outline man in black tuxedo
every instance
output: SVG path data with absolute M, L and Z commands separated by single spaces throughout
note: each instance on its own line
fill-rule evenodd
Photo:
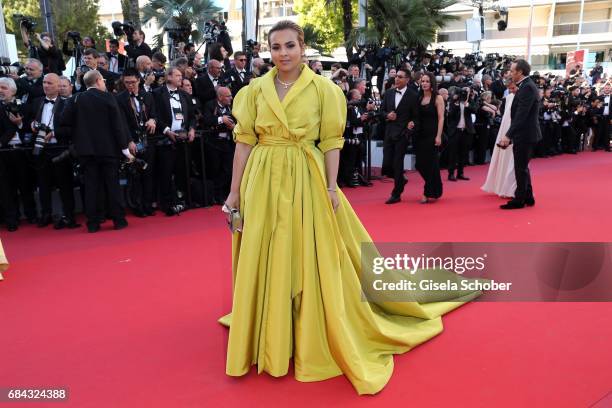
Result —
M 533 154 L 535 146 L 542 138 L 539 122 L 540 99 L 537 86 L 529 76 L 531 67 L 527 61 L 520 59 L 512 63 L 510 71 L 513 81 L 518 87 L 511 109 L 511 126 L 499 142 L 500 147 L 505 148 L 512 144 L 514 159 L 514 168 L 517 185 L 513 199 L 500 207 L 504 209 L 517 209 L 535 205 L 535 203 L 528 164 Z
M 469 87 L 456 90 L 449 104 L 447 120 L 448 152 L 448 180 L 454 182 L 458 180 L 470 180 L 464 174 L 464 168 L 469 159 L 469 150 L 475 130 L 472 117 L 478 110 L 477 100 L 473 92 Z M 455 177 L 455 168 L 458 174 Z
M 208 102 L 204 109 L 203 120 L 203 125 L 212 132 L 205 136 L 205 153 L 208 166 L 207 176 L 212 180 L 214 188 L 213 204 L 223 204 L 225 198 L 229 193 L 230 186 L 231 182 L 233 158 L 235 148 L 235 144 L 232 138 L 232 132 L 237 122 L 231 113 L 232 93 L 227 87 L 217 87 L 217 99 Z
M 54 226 L 55 229 L 70 228 L 75 228 L 79 226 L 75 220 L 75 207 L 72 162 L 68 160 L 63 160 L 57 163 L 53 163 L 52 159 L 59 155 L 68 147 L 70 134 L 62 134 L 61 131 L 55 133 L 55 129 L 61 129 L 60 122 L 66 101 L 59 96 L 59 76 L 53 73 L 45 75 L 43 82 L 45 97 L 34 100 L 29 108 L 27 121 L 36 141 L 33 156 L 37 177 L 41 210 L 38 227 L 45 227 L 51 223 L 52 217 L 52 192 L 55 186 L 59 187 L 61 201 L 63 209 L 63 216 L 58 219 Z M 37 137 L 40 128 L 45 132 L 44 143 L 40 144 L 41 139 Z M 51 131 L 44 130 L 47 126 Z
M 234 54 L 234 67 L 226 73 L 226 82 L 228 82 L 231 89 L 232 96 L 235 97 L 239 90 L 248 85 L 253 75 L 246 70 L 247 57 L 245 53 L 241 51 L 239 51 Z
M 398 69 L 395 79 L 395 90 L 385 93 L 381 109 L 386 115 L 385 137 L 383 144 L 383 174 L 393 175 L 394 181 L 394 187 L 390 197 L 386 202 L 387 205 L 399 202 L 407 180 L 404 175 L 404 158 L 406 153 L 409 137 L 419 125 L 418 95 L 407 86 L 410 78 L 410 72 L 406 69 Z
M 123 73 L 122 78 L 125 90 L 115 96 L 128 131 L 129 139 L 129 149 L 131 154 L 144 160 L 149 165 L 142 172 L 138 180 L 142 188 L 142 194 L 136 208 L 132 209 L 137 217 L 153 216 L 154 212 L 152 205 L 154 201 L 154 169 L 153 162 L 155 143 L 156 120 L 157 116 L 155 102 L 152 94 L 139 88 L 139 73 L 134 69 L 127 68 Z
M 156 143 L 154 160 L 160 185 L 160 208 L 169 216 L 175 215 L 179 212 L 175 205 L 176 193 L 173 189 L 172 177 L 174 172 L 177 154 L 177 143 L 192 143 L 195 138 L 195 117 L 193 113 L 189 95 L 179 89 L 182 83 L 182 73 L 177 67 L 171 67 L 166 72 L 166 80 L 165 85 L 158 87 L 153 93 L 157 115 L 157 122 L 156 129 L 159 139 Z
M 17 87 L 13 79 L 5 77 L 0 77 L 0 148 L 4 151 L 0 151 L 0 193 L 4 210 L 4 217 L 9 231 L 17 231 L 20 216 L 19 207 L 19 198 L 21 198 L 24 212 L 30 223 L 37 222 L 36 206 L 33 193 L 33 187 L 29 175 L 29 163 L 25 148 L 26 146 L 24 115 L 22 105 L 19 113 L 13 114 L 8 107 L 17 101 L 15 97 Z
M 222 62 L 212 59 L 208 61 L 206 74 L 199 75 L 195 82 L 195 96 L 199 99 L 202 106 L 206 106 L 209 101 L 216 99 L 216 92 L 215 88 L 219 85 L 220 76 L 222 68 Z
M 115 229 L 122 229 L 128 226 L 121 200 L 121 191 L 119 183 L 119 162 L 122 154 L 131 161 L 135 159 L 128 149 L 129 139 L 125 125 L 115 98 L 107 92 L 103 76 L 96 70 L 86 72 L 82 79 L 87 90 L 74 96 L 64 109 L 61 122 L 62 132 L 70 131 L 73 136 L 75 150 L 79 158 L 84 175 L 85 197 L 85 209 L 88 231 L 92 233 L 99 231 L 103 215 L 98 213 L 98 201 L 99 187 L 104 183 L 106 190 L 110 213 L 113 220 Z
M 127 67 L 128 58 L 124 55 L 119 53 L 119 43 L 117 39 L 110 39 L 109 42 L 109 46 L 110 52 L 106 52 L 109 62 L 109 71 L 116 74 L 122 74 Z
M 26 76 L 18 79 L 16 83 L 17 87 L 17 98 L 21 100 L 23 104 L 27 104 L 30 101 L 44 96 L 43 85 L 42 87 L 43 79 L 43 66 L 41 62 L 35 59 L 28 59 L 25 65 Z

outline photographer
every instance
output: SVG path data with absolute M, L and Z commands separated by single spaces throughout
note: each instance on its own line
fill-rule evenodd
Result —
M 77 71 L 80 66 L 84 65 L 83 56 L 83 52 L 88 49 L 95 49 L 95 44 L 92 38 L 88 36 L 84 37 L 81 41 L 80 32 L 73 31 L 67 32 L 63 42 L 62 49 L 63 54 L 69 57 L 74 57 L 74 62 Z M 69 40 L 72 40 L 74 44 L 72 49 L 69 48 Z
M 61 52 L 55 45 L 49 33 L 33 33 L 38 41 L 40 45 L 37 47 L 32 44 L 28 27 L 32 27 L 32 21 L 25 18 L 20 21 L 20 28 L 22 39 L 24 44 L 30 51 L 30 57 L 38 59 L 43 65 L 43 73 L 54 73 L 61 75 L 66 68 Z
M 475 142 L 474 159 L 474 163 L 478 165 L 484 164 L 486 160 L 486 154 L 490 144 L 492 132 L 495 124 L 495 118 L 498 114 L 497 106 L 492 104 L 492 93 L 489 91 L 483 93 L 479 99 L 479 107 L 476 116 L 476 122 L 474 123 L 476 140 Z
M 544 91 L 540 110 L 542 115 L 543 127 L 543 136 L 540 149 L 543 153 L 543 156 L 552 156 L 561 153 L 558 149 L 559 143 L 561 136 L 561 130 L 559 122 L 561 120 L 560 105 L 560 98 L 564 98 L 564 94 L 558 91 L 554 91 L 552 87 L 547 87 Z
M 19 223 L 19 198 L 20 196 L 25 214 L 30 223 L 37 223 L 37 212 L 33 192 L 33 187 L 29 176 L 28 157 L 24 148 L 27 143 L 24 134 L 24 120 L 23 105 L 19 104 L 15 98 L 17 88 L 13 79 L 4 77 L 0 79 L 0 174 L 0 191 L 3 201 L 5 222 L 9 231 L 16 231 Z
M 611 151 L 610 143 L 611 139 L 610 130 L 610 122 L 612 118 L 611 114 L 612 112 L 612 84 L 609 79 L 600 90 L 599 98 L 602 102 L 602 106 L 598 114 L 600 118 L 598 122 L 599 123 L 597 131 L 597 142 L 595 145 L 596 149 L 603 149 L 608 152 Z
M 246 54 L 241 51 L 239 51 L 234 54 L 234 67 L 226 73 L 226 82 L 228 82 L 234 98 L 238 91 L 249 84 L 252 78 L 252 76 L 246 69 L 247 58 Z
M 147 163 L 147 168 L 139 171 L 135 180 L 141 187 L 142 196 L 135 200 L 136 207 L 132 210 L 137 217 L 153 216 L 154 212 L 153 208 L 154 196 L 154 165 L 153 161 L 155 145 L 154 137 L 156 129 L 156 120 L 157 116 L 155 103 L 152 94 L 139 88 L 139 76 L 136 70 L 127 68 L 123 73 L 122 80 L 125 90 L 115 96 L 124 122 L 127 126 L 127 130 L 130 137 L 128 148 L 131 154 Z
M 110 51 L 106 53 L 106 55 L 109 61 L 109 66 L 108 70 L 113 73 L 117 74 L 121 74 L 127 67 L 128 59 L 125 55 L 119 53 L 119 41 L 116 39 L 109 39 L 109 47 Z
M 139 75 L 139 88 L 147 92 L 151 92 L 153 90 L 157 88 L 156 81 L 156 76 L 154 71 L 152 71 L 152 61 L 148 56 L 142 55 L 137 58 L 136 63 L 136 69 Z
M 52 222 L 52 192 L 55 186 L 59 188 L 63 214 L 54 225 L 54 229 L 75 228 L 79 226 L 75 220 L 75 209 L 72 160 L 63 160 L 57 163 L 53 163 L 52 159 L 62 153 L 69 144 L 69 134 L 62 134 L 61 131 L 57 132 L 66 101 L 59 97 L 59 77 L 53 73 L 45 75 L 43 82 L 45 97 L 34 100 L 29 110 L 28 116 L 29 128 L 33 131 L 34 146 L 32 154 L 37 175 L 41 213 L 38 223 L 38 227 L 45 227 Z
M 132 66 L 135 66 L 139 57 L 144 56 L 151 58 L 153 53 L 149 45 L 145 43 L 145 33 L 139 29 L 132 32 L 131 33 L 129 29 L 126 33 L 128 43 L 125 48 L 127 55 L 131 62 Z
M 470 87 L 463 88 L 457 88 L 449 104 L 448 111 L 448 181 L 466 180 L 470 179 L 464 175 L 464 168 L 468 162 L 469 158 L 469 147 L 475 131 L 471 115 L 476 113 L 478 109 L 478 103 Z M 455 170 L 458 172 L 455 177 Z
M 194 85 L 196 97 L 199 99 L 202 106 L 206 106 L 209 101 L 216 99 L 216 93 L 215 88 L 219 85 L 221 72 L 222 72 L 222 63 L 215 59 L 208 60 L 207 73 L 199 76 L 196 80 Z
M 347 110 L 347 126 L 344 135 L 345 142 L 344 146 L 340 152 L 340 160 L 338 178 L 339 185 L 346 187 L 355 187 L 360 184 L 356 173 L 361 161 L 361 146 L 365 143 L 364 130 L 369 119 L 369 112 L 374 110 L 374 105 L 362 99 L 365 86 L 365 81 L 361 79 L 361 83 L 357 84 L 356 88 L 349 91 L 349 100 Z
M 83 51 L 83 55 L 82 57 L 84 64 L 77 69 L 75 87 L 76 92 L 83 92 L 87 89 L 83 79 L 85 74 L 90 71 L 95 70 L 101 75 L 106 83 L 106 89 L 111 93 L 114 89 L 114 83 L 118 76 L 104 69 L 99 67 L 99 56 L 98 51 L 92 48 L 88 48 Z
M 181 210 L 176 201 L 176 192 L 173 186 L 172 179 L 175 167 L 177 152 L 177 143 L 193 142 L 195 138 L 195 117 L 191 109 L 190 96 L 178 88 L 182 85 L 182 74 L 176 67 L 170 67 L 166 73 L 166 84 L 156 89 L 153 93 L 157 115 L 157 121 L 156 130 L 158 137 L 155 147 L 155 156 L 153 160 L 158 169 L 160 197 L 160 208 L 168 216 L 177 215 Z
M 235 146 L 233 139 L 232 134 L 236 121 L 231 112 L 231 106 L 233 97 L 229 89 L 225 87 L 219 86 L 216 91 L 217 96 L 216 100 L 209 101 L 204 108 L 203 122 L 204 128 L 212 130 L 205 138 L 205 153 L 207 161 L 207 175 L 212 180 L 213 186 L 213 200 L 214 204 L 222 205 L 229 192 L 232 175 L 232 169 Z
M 128 143 L 129 139 L 126 127 L 122 120 L 119 108 L 113 96 L 107 92 L 104 79 L 97 70 L 91 70 L 84 74 L 83 82 L 87 90 L 78 94 L 67 104 L 63 112 L 59 132 L 70 132 L 73 138 L 75 151 L 78 156 L 83 173 L 85 193 L 85 210 L 88 232 L 93 233 L 98 232 L 104 217 L 104 213 L 99 213 L 98 209 L 99 193 L 106 190 L 110 213 L 114 224 L 114 229 L 123 229 L 128 225 L 121 199 L 121 192 L 119 182 L 119 168 L 120 158 L 124 156 L 131 161 L 135 159 L 128 149 Z
M 17 98 L 20 99 L 23 104 L 27 104 L 30 101 L 40 97 L 44 96 L 43 85 L 43 66 L 41 62 L 31 58 L 26 61 L 25 68 L 26 76 L 18 79 L 16 83 L 17 87 Z
M 345 95 L 348 95 L 350 88 L 348 81 L 348 72 L 340 66 L 340 67 L 335 70 L 332 75 L 330 79 L 340 87 Z

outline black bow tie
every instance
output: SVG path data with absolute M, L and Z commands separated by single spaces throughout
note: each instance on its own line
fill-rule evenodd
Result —
M 139 97 L 135 94 L 131 93 L 130 93 L 130 97 L 135 98 Z
M 178 90 L 169 90 L 170 97 L 171 96 L 173 96 L 178 94 Z
M 55 100 L 45 99 L 45 102 L 43 103 L 48 104 L 46 103 L 54 104 L 55 102 Z
M 399 94 L 403 94 L 403 91 L 397 90 L 396 88 L 395 92 Z

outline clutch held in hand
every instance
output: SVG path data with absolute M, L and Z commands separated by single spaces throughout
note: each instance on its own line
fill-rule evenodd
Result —
M 241 214 L 237 208 L 230 208 L 225 202 L 221 210 L 227 215 L 227 221 L 229 229 L 232 233 L 237 232 L 242 232 L 242 228 L 243 226 Z

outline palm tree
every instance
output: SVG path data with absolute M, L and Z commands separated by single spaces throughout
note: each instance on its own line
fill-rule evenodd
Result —
M 351 41 L 352 37 L 351 35 L 354 27 L 353 6 L 354 0 L 325 0 L 327 6 L 332 6 L 337 9 L 340 7 L 342 11 L 343 34 L 346 51 L 347 55 L 347 59 L 350 60 L 352 55 L 352 50 L 354 43 Z
M 210 0 L 150 0 L 142 9 L 142 20 L 143 24 L 155 19 L 158 23 L 160 27 L 160 33 L 154 37 L 157 46 L 163 45 L 163 34 L 165 28 L 183 28 L 188 31 L 193 42 L 198 43 L 202 41 L 205 24 L 216 17 L 221 8 L 214 5 L 214 1 Z
M 353 34 L 353 39 L 358 42 L 392 47 L 425 49 L 430 43 L 434 41 L 436 32 L 448 22 L 458 17 L 442 13 L 443 9 L 455 3 L 457 0 L 369 0 L 367 7 L 368 20 L 371 25 L 365 29 L 356 30 Z
M 130 21 L 134 24 L 136 28 L 140 28 L 141 24 L 140 17 L 140 12 L 139 7 L 138 0 L 121 0 L 121 5 L 123 17 L 125 21 Z

